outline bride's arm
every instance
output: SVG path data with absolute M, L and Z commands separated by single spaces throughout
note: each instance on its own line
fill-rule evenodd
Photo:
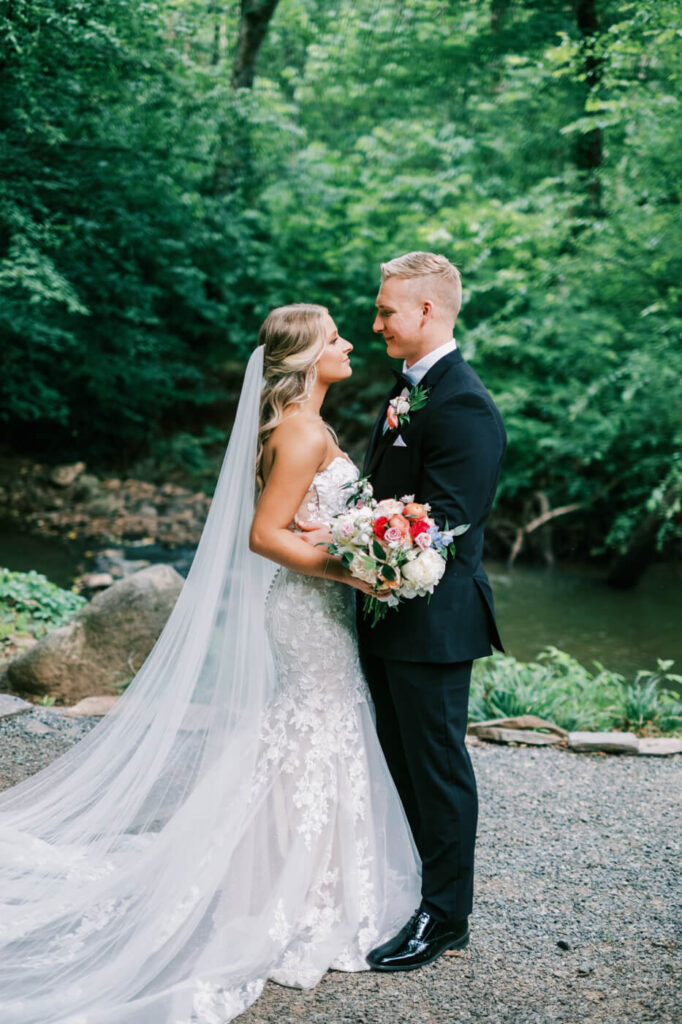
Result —
M 273 436 L 274 458 L 265 486 L 256 508 L 250 535 L 251 550 L 288 568 L 308 575 L 333 579 L 356 586 L 361 585 L 325 547 L 315 547 L 303 541 L 290 527 L 313 480 L 315 474 L 322 465 L 327 452 L 328 436 L 324 426 L 317 432 L 297 417 L 292 417 L 278 426 Z

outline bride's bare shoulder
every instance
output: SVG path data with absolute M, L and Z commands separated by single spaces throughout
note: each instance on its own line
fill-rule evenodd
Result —
M 280 466 L 286 463 L 292 466 L 304 464 L 309 465 L 316 469 L 322 464 L 326 456 L 329 436 L 322 420 L 318 417 L 311 416 L 304 411 L 298 412 L 294 411 L 290 414 L 285 416 L 273 431 L 268 440 L 265 451 L 266 461 L 270 466 L 277 460 Z

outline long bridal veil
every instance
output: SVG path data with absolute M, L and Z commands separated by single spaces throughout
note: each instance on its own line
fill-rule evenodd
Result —
M 264 350 L 260 346 L 249 360 L 233 431 L 195 558 L 171 616 L 144 665 L 112 711 L 82 741 L 41 772 L 0 795 L 0 1018 L 7 1024 L 42 1024 L 64 1020 L 139 1024 L 174 1020 L 183 999 L 174 1000 L 174 988 L 198 969 L 197 959 L 210 948 L 222 871 L 254 805 L 249 798 L 258 741 L 258 719 L 272 692 L 274 677 L 264 636 L 263 603 L 275 566 L 247 550 L 254 505 L 254 470 Z M 243 885 L 257 884 L 245 875 Z
M 0 795 L 0 1021 L 11 1024 L 223 1024 L 255 1000 L 285 940 L 284 914 L 295 916 L 304 885 L 280 806 L 276 768 L 262 752 L 259 724 L 276 690 L 276 675 L 264 625 L 264 604 L 276 566 L 247 549 L 254 504 L 254 472 L 264 351 L 260 346 L 249 360 L 233 431 L 195 558 L 171 616 L 144 665 L 110 713 L 85 738 L 47 768 Z M 375 784 L 370 815 L 377 842 L 373 860 L 387 865 L 377 902 L 389 901 L 400 916 L 414 895 L 415 863 L 403 838 L 406 826 L 395 795 L 384 783 L 386 768 L 369 739 L 367 761 Z

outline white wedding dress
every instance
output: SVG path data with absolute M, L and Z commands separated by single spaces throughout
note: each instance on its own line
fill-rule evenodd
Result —
M 0 796 L 0 1019 L 3 1024 L 226 1024 L 257 999 L 267 979 L 291 986 L 313 987 L 328 969 L 365 971 L 367 950 L 397 931 L 419 902 L 419 865 L 411 835 L 376 736 L 366 684 L 358 661 L 352 588 L 279 568 L 246 551 L 254 496 L 240 493 L 251 479 L 262 363 L 253 355 L 247 373 L 240 410 L 199 550 L 175 609 L 153 652 L 115 708 L 89 735 L 50 767 Z M 341 456 L 316 475 L 310 493 L 319 519 L 341 511 L 357 467 Z
M 313 986 L 329 967 L 350 971 L 367 970 L 366 954 L 381 939 L 400 927 L 420 900 L 414 847 L 376 735 L 367 685 L 360 667 L 356 637 L 354 592 L 349 586 L 279 568 L 274 578 L 266 601 L 266 620 L 281 689 L 265 715 L 262 731 L 263 765 L 276 763 L 278 779 L 265 814 L 278 821 L 283 873 L 295 869 L 297 880 L 277 898 L 276 936 L 284 945 L 268 976 L 287 985 Z M 357 468 L 344 457 L 337 457 L 313 482 L 314 499 L 307 511 L 323 521 L 343 510 L 348 494 L 343 485 L 358 478 Z

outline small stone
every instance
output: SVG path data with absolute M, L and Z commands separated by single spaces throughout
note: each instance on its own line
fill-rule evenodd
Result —
M 560 949 L 564 950 L 568 950 L 570 949 L 570 945 L 567 941 L 562 939 L 557 941 L 557 945 Z
M 66 710 L 64 714 L 69 717 L 94 717 L 106 715 L 114 705 L 119 698 L 115 696 L 101 695 L 103 696 L 93 696 L 84 698 L 74 705 Z
M 586 976 L 592 973 L 594 969 L 593 966 L 588 963 L 583 962 L 578 966 L 577 971 L 578 975 L 582 976 Z
M 86 469 L 86 462 L 78 462 L 70 465 L 64 465 L 56 467 L 50 474 L 50 481 L 57 485 L 64 487 L 68 486 Z
M 638 748 L 638 754 L 646 756 L 663 756 L 682 753 L 682 740 L 671 737 L 648 737 L 639 739 Z
M 34 706 L 33 704 L 14 695 L 5 693 L 0 693 L 0 719 L 7 718 L 33 711 Z
M 568 734 L 568 745 L 570 749 L 581 752 L 599 751 L 611 753 L 623 753 L 638 754 L 639 740 L 634 734 L 616 731 L 608 732 L 597 732 L 577 731 Z
M 23 725 L 24 731 L 33 735 L 44 735 L 48 734 L 52 731 L 50 727 L 42 722 L 34 720 L 26 720 Z
M 101 589 L 109 586 L 114 583 L 114 578 L 111 573 L 105 572 L 98 573 L 93 572 L 86 573 L 79 578 L 80 585 L 89 590 Z

